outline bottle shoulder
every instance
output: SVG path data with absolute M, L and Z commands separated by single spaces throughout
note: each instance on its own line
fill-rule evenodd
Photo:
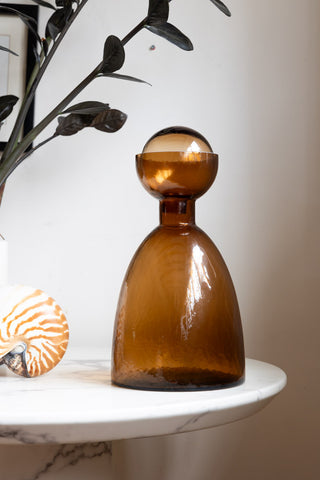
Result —
M 227 270 L 227 267 L 219 250 L 211 239 L 202 229 L 195 225 L 191 225 L 175 227 L 171 227 L 159 225 L 145 238 L 136 251 L 131 262 L 130 268 L 139 261 L 148 266 L 148 263 L 169 264 L 174 261 L 174 259 L 178 257 L 187 263 L 191 258 L 200 257 L 206 262 L 212 264 L 213 268 Z

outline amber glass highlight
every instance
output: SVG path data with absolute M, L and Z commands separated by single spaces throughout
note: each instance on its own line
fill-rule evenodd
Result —
M 153 390 L 189 390 L 221 388 L 240 384 L 244 378 L 244 351 L 241 322 L 237 299 L 229 272 L 219 251 L 207 235 L 195 225 L 195 200 L 209 188 L 217 174 L 218 156 L 209 152 L 150 152 L 136 156 L 138 174 L 145 188 L 160 201 L 160 224 L 144 241 L 137 251 L 129 267 L 122 286 L 116 317 L 113 346 L 112 381 L 119 386 Z

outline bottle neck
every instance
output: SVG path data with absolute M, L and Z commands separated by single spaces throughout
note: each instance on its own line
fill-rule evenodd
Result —
M 174 226 L 195 225 L 195 199 L 184 199 L 172 197 L 173 198 L 166 198 L 160 201 L 160 224 L 166 226 Z

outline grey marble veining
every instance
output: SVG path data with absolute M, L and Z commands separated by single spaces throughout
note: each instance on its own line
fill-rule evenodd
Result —
M 17 442 L 23 444 L 36 444 L 34 443 L 45 444 L 56 443 L 54 437 L 49 434 L 39 434 L 35 435 L 29 432 L 19 428 L 13 429 L 14 428 L 2 427 L 0 425 L 0 439 L 6 439 L 10 443 L 10 439 L 13 443 Z
M 174 433 L 180 433 L 184 431 L 188 426 L 193 425 L 198 422 L 201 418 L 205 416 L 209 413 L 211 412 L 207 411 L 199 415 L 197 415 L 194 417 L 190 419 L 189 419 L 177 428 L 176 429 Z
M 111 479 L 111 442 L 98 442 L 92 443 L 63 445 L 11 446 L 0 446 L 0 480 L 98 480 L 106 480 Z

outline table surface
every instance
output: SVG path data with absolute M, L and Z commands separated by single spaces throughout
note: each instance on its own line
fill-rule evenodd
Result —
M 44 376 L 30 379 L 14 376 L 1 366 L 0 375 L 0 397 L 1 401 L 0 420 L 0 443 L 75 443 L 125 439 L 164 435 L 208 428 L 238 420 L 257 412 L 271 401 L 286 385 L 286 374 L 280 369 L 272 365 L 251 359 L 246 359 L 246 380 L 242 385 L 220 390 L 188 392 L 154 392 L 124 389 L 111 385 L 110 376 L 110 362 L 107 358 L 107 353 L 97 351 L 85 354 L 69 353 L 56 368 Z

